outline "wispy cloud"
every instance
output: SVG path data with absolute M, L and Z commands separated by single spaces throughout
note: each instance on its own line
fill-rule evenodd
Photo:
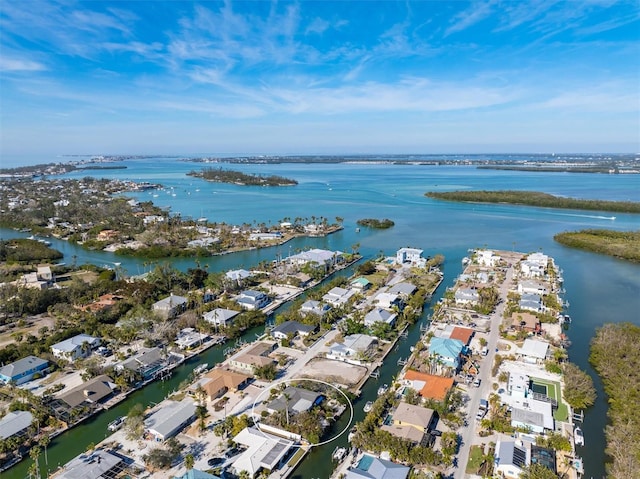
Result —
M 453 18 L 450 26 L 446 30 L 444 34 L 445 37 L 457 32 L 462 31 L 472 26 L 489 17 L 493 13 L 495 2 L 494 0 L 488 1 L 481 1 L 476 2 L 468 9 L 460 13 Z
M 41 71 L 46 70 L 46 66 L 41 63 L 30 60 L 20 59 L 15 58 L 11 58 L 4 56 L 0 56 L 0 71 L 15 72 L 23 71 L 26 72 L 30 72 Z

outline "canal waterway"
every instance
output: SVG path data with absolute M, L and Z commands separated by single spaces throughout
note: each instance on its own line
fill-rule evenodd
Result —
M 245 268 L 311 247 L 348 251 L 356 244 L 365 257 L 394 253 L 401 246 L 423 247 L 426 255 L 445 254 L 444 279 L 440 291 L 451 285 L 462 270 L 461 261 L 470 248 L 485 247 L 526 252 L 543 251 L 554 258 L 564 272 L 566 295 L 573 321 L 568 331 L 572 344 L 569 350 L 570 359 L 595 377 L 599 395 L 597 404 L 586 411 L 583 429 L 587 446 L 577 451 L 584 459 L 586 477 L 600 478 L 605 475 L 604 430 L 606 423 L 606 400 L 600 383 L 588 363 L 589 343 L 597 328 L 607 322 L 630 321 L 640 325 L 640 298 L 637 293 L 640 283 L 640 266 L 611 258 L 566 248 L 553 241 L 553 235 L 561 231 L 594 228 L 640 230 L 640 216 L 634 215 L 502 205 L 486 205 L 442 202 L 423 197 L 425 192 L 465 189 L 497 189 L 536 190 L 567 197 L 640 201 L 638 178 L 633 175 L 609 175 L 496 171 L 459 166 L 320 164 L 302 165 L 232 165 L 228 167 L 250 173 L 275 174 L 299 180 L 298 186 L 274 189 L 212 184 L 186 176 L 186 172 L 200 166 L 171 160 L 156 159 L 126 162 L 127 170 L 92 171 L 91 175 L 124 178 L 165 184 L 165 190 L 157 192 L 158 197 L 143 192 L 135 196 L 171 208 L 171 212 L 235 224 L 280 220 L 289 217 L 343 218 L 344 230 L 324 238 L 298 238 L 282 246 L 199 259 L 201 265 L 208 264 L 211 271 Z M 49 466 L 54 467 L 104 438 L 107 424 L 137 402 L 147 405 L 162 399 L 178 385 L 198 363 L 207 362 L 212 365 L 222 358 L 222 348 L 214 347 L 175 372 L 172 379 L 164 383 L 154 383 L 130 396 L 126 402 L 55 439 L 48 450 Z M 97 251 L 87 251 L 68 242 L 52 239 L 52 245 L 64 253 L 64 262 L 91 263 L 102 266 L 119 262 L 128 275 L 140 274 L 154 267 L 146 261 Z M 399 368 L 396 363 L 398 357 L 407 357 L 420 332 L 416 325 L 385 362 L 379 381 L 371 380 L 365 385 L 362 398 L 355 404 L 356 419 L 361 419 L 363 402 L 374 397 L 380 382 L 389 383 Z M 346 438 L 341 438 L 322 448 L 315 448 L 294 474 L 297 479 L 328 478 L 331 452 L 335 446 L 346 444 Z M 356 229 L 356 219 L 372 217 L 393 219 L 395 226 L 387 230 Z M 1 475 L 11 479 L 26 478 L 29 459 Z M 165 261 L 183 270 L 195 266 L 195 259 L 178 258 Z M 4 229 L 0 234 L 3 239 L 30 235 Z M 255 338 L 257 330 L 246 333 L 247 340 Z

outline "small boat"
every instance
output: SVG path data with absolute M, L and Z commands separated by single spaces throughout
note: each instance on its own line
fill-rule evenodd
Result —
M 124 424 L 124 423 L 126 416 L 121 416 L 116 419 L 108 424 L 108 430 L 112 432 L 114 432 L 120 429 Z
M 373 406 L 373 402 L 371 401 L 367 401 L 363 408 L 364 412 L 370 412 Z
M 208 366 L 208 363 L 204 363 L 199 365 L 193 370 L 194 374 L 198 374 L 207 370 Z
M 359 233 L 360 232 L 360 228 L 358 227 L 355 229 L 356 233 Z
M 388 389 L 388 385 L 386 384 L 383 385 L 379 387 L 377 392 L 378 396 L 382 395 L 386 393 Z
M 571 317 L 569 315 L 565 314 L 563 318 L 564 323 L 571 323 Z
M 462 260 L 462 265 L 466 266 L 471 261 L 469 257 L 464 257 Z
M 347 453 L 347 449 L 344 447 L 336 447 L 333 452 L 332 455 L 332 459 L 335 461 L 339 462 L 343 460 Z
M 355 426 L 351 428 L 348 434 L 348 441 L 351 442 L 355 436 L 356 434 L 356 428 Z
M 574 443 L 576 446 L 581 445 L 579 446 L 584 446 L 584 436 L 582 431 L 580 427 L 576 427 L 576 428 L 574 432 Z

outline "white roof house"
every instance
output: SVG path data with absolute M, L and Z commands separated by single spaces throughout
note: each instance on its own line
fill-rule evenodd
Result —
M 493 267 L 497 265 L 501 259 L 501 257 L 497 255 L 496 256 L 492 250 L 475 250 L 476 258 L 478 264 L 489 267 Z
M 79 358 L 88 357 L 101 343 L 101 339 L 85 334 L 80 334 L 78 335 L 55 344 L 51 346 L 51 350 L 54 356 L 70 361 L 73 361 Z
M 183 328 L 177 335 L 175 342 L 178 347 L 182 349 L 188 349 L 201 344 L 210 337 L 206 334 L 197 332 L 194 328 Z
M 549 351 L 549 343 L 544 341 L 536 340 L 528 338 L 524 342 L 522 347 L 518 349 L 518 354 L 522 356 L 526 362 L 540 362 L 546 359 Z
M 240 270 L 232 270 L 225 273 L 225 277 L 233 281 L 240 281 L 253 275 L 252 274 L 252 273 L 248 271 L 243 269 L 238 269 Z
M 535 433 L 541 434 L 546 430 L 554 430 L 554 422 L 551 403 L 534 400 L 529 400 L 520 407 L 512 406 L 511 417 L 511 425 L 514 427 L 521 427 L 528 428 Z
M 545 295 L 549 293 L 549 287 L 544 283 L 539 281 L 533 280 L 523 280 L 518 283 L 517 290 L 518 294 L 530 294 Z
M 371 326 L 377 322 L 387 323 L 385 324 L 393 325 L 397 317 L 397 314 L 388 311 L 379 307 L 375 308 L 365 315 L 364 320 L 364 324 L 367 326 Z
M 26 430 L 31 424 L 33 420 L 33 416 L 31 412 L 25 411 L 13 411 L 7 413 L 0 421 L 0 439 L 3 440 L 11 437 L 15 435 L 19 435 L 26 431 Z
M 405 298 L 411 295 L 417 288 L 416 286 L 410 283 L 406 282 L 402 282 L 392 285 L 387 291 L 388 293 L 397 295 Z
M 350 298 L 356 294 L 356 291 L 350 289 L 346 289 L 338 287 L 334 287 L 329 291 L 322 297 L 323 301 L 333 306 L 338 307 L 341 305 L 346 303 Z
M 272 471 L 278 468 L 282 460 L 295 442 L 273 435 L 254 427 L 244 429 L 232 439 L 235 443 L 246 446 L 246 450 L 237 457 L 232 466 L 237 474 L 244 470 L 250 473 L 250 477 L 254 477 L 261 469 Z
M 377 345 L 377 338 L 364 334 L 352 334 L 344 337 L 344 343 L 335 343 L 330 346 L 330 350 L 326 357 L 340 360 L 355 358 L 359 355 L 368 353 L 373 348 Z
M 391 309 L 394 305 L 399 305 L 400 301 L 399 295 L 393 293 L 387 292 L 383 292 L 376 295 L 374 299 L 374 303 L 376 303 L 379 307 L 387 309 Z
M 516 372 L 510 372 L 508 378 L 507 389 L 511 395 L 519 397 L 524 398 L 528 395 L 530 380 L 529 376 L 525 374 L 520 373 Z
M 464 287 L 466 288 L 459 288 L 455 291 L 454 295 L 454 299 L 457 304 L 474 304 L 478 302 L 480 298 L 478 291 L 474 288 Z
M 232 310 L 221 308 L 217 308 L 213 310 L 203 314 L 204 320 L 212 324 L 219 326 L 226 326 L 230 324 L 233 320 L 240 312 Z
M 426 263 L 426 259 L 422 258 L 423 250 L 414 248 L 405 247 L 398 250 L 396 254 L 396 262 L 399 264 L 409 263 L 416 266 L 424 266 Z
M 175 435 L 183 428 L 194 420 L 196 408 L 195 403 L 190 399 L 185 399 L 180 402 L 172 401 L 167 401 L 163 402 L 163 407 L 154 413 L 144 421 L 145 427 L 158 441 L 163 441 Z
M 344 253 L 339 251 L 332 251 L 320 249 L 311 249 L 288 257 L 288 261 L 291 263 L 300 265 L 310 263 L 316 263 L 320 265 L 331 265 L 336 263 L 337 261 Z
M 309 313 L 318 315 L 319 316 L 323 316 L 330 308 L 330 306 L 322 303 L 323 302 L 312 300 L 307 300 L 301 305 L 300 309 L 300 313 L 303 315 L 309 314 Z
M 83 453 L 73 459 L 64 465 L 61 473 L 56 476 L 59 479 L 82 479 L 110 477 L 116 477 L 118 473 L 122 472 L 126 465 L 125 459 L 121 456 L 104 449 L 96 449 L 89 453 Z
M 267 305 L 270 301 L 269 297 L 264 293 L 260 291 L 250 290 L 245 290 L 240 293 L 236 298 L 236 303 L 246 309 L 251 310 L 257 310 Z

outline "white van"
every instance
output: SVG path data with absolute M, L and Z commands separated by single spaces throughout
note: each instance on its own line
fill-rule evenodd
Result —
M 482 348 L 481 353 L 482 356 L 487 356 L 488 352 L 488 348 L 486 346 Z

